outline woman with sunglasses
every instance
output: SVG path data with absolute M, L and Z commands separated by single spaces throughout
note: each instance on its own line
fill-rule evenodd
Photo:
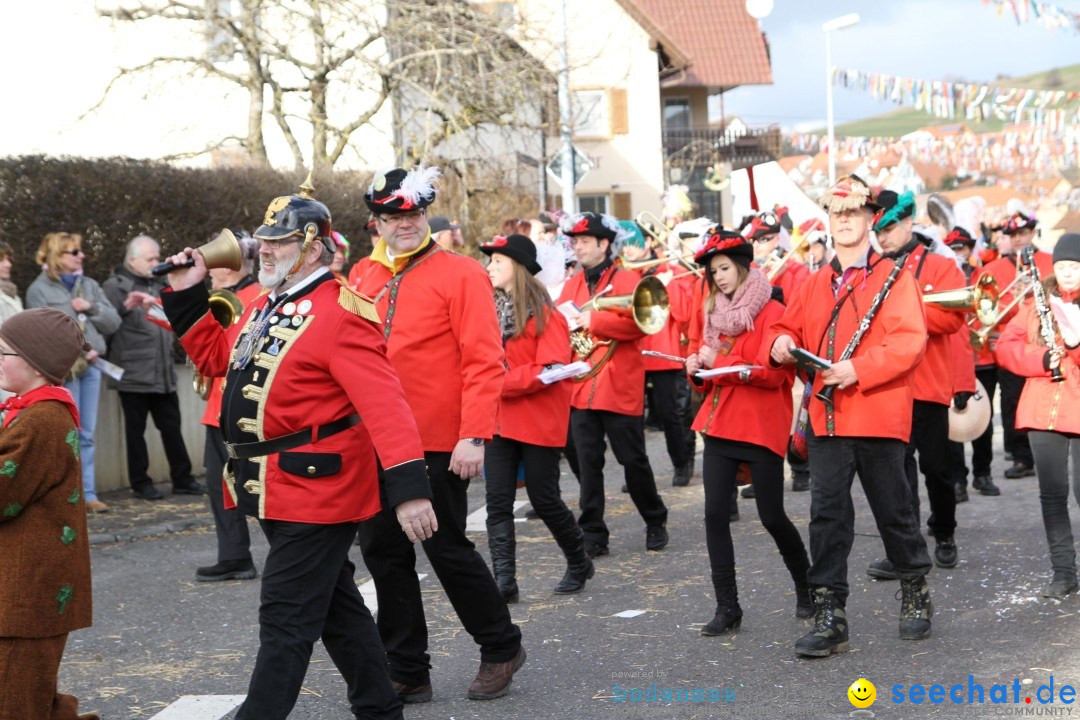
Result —
M 566 558 L 569 567 L 554 590 L 556 594 L 579 593 L 594 573 L 593 564 L 585 552 L 583 532 L 559 493 L 560 454 L 565 443 L 570 411 L 571 386 L 569 379 L 546 385 L 537 377 L 548 367 L 570 363 L 569 327 L 566 318 L 556 310 L 545 287 L 534 277 L 540 270 L 533 241 L 521 234 L 512 234 L 481 245 L 480 250 L 490 257 L 487 271 L 494 288 L 496 308 L 504 345 L 506 373 L 500 402 L 498 428 L 485 453 L 485 469 L 488 541 L 496 583 L 507 602 L 518 601 L 513 508 L 519 466 L 523 465 L 525 488 L 533 508 L 549 529 Z
M 84 255 L 81 235 L 65 232 L 47 233 L 34 257 L 42 271 L 29 287 L 26 296 L 26 308 L 49 307 L 57 309 L 76 319 L 92 349 L 79 358 L 64 384 L 74 398 L 80 419 L 79 438 L 84 493 L 87 509 L 92 512 L 107 512 L 108 506 L 96 497 L 94 467 L 94 439 L 102 373 L 90 363 L 107 352 L 106 341 L 120 326 L 121 318 L 97 282 L 83 274 Z
M 720 635 L 740 628 L 742 612 L 738 599 L 729 515 L 738 467 L 745 462 L 750 468 L 760 520 L 773 538 L 793 580 L 796 593 L 796 617 L 807 618 L 814 614 L 806 574 L 810 564 L 803 540 L 783 509 L 783 463 L 788 441 L 789 421 L 793 410 L 791 366 L 780 368 L 753 366 L 769 328 L 783 316 L 784 306 L 771 298 L 771 286 L 762 271 L 751 267 L 754 247 L 741 235 L 714 225 L 704 237 L 704 244 L 694 260 L 706 269 L 703 301 L 691 322 L 689 333 L 691 354 L 685 362 L 691 381 L 707 394 L 692 429 L 705 435 L 703 471 L 706 539 L 717 606 L 714 618 L 700 631 L 705 636 Z M 740 370 L 706 379 L 695 376 L 700 370 L 741 367 Z

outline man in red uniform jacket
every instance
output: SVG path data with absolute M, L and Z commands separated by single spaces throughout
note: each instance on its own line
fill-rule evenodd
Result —
M 315 640 L 321 639 L 346 682 L 353 713 L 362 718 L 402 718 L 402 705 L 391 683 L 376 626 L 358 591 L 348 553 L 359 522 L 379 512 L 379 462 L 385 467 L 386 501 L 411 539 L 427 539 L 437 528 L 424 469 L 420 437 L 397 376 L 389 363 L 371 302 L 339 283 L 328 270 L 334 254 L 329 209 L 312 197 L 313 188 L 306 182 L 299 194 L 273 199 L 254 237 L 259 240 L 260 282 L 269 292 L 249 305 L 240 323 L 224 330 L 209 312 L 205 262 L 189 248 L 169 260 L 175 266 L 161 302 L 182 344 L 205 377 L 225 376 L 220 425 L 229 456 L 227 505 L 257 517 L 271 547 L 264 566 L 260 610 L 260 644 L 247 696 L 237 715 L 238 720 L 286 719 L 296 702 Z
M 768 275 L 771 269 L 789 253 L 780 247 L 781 230 L 785 221 L 790 230 L 791 224 L 787 216 L 787 208 L 778 208 L 777 210 L 763 212 L 754 218 L 744 232 L 744 236 L 753 243 L 756 264 Z M 779 297 L 774 289 L 774 298 L 785 304 L 789 304 L 799 288 L 809 278 L 810 270 L 795 258 L 791 258 L 770 282 L 774 288 L 779 288 Z
M 646 549 L 661 551 L 669 542 L 666 529 L 667 509 L 657 492 L 654 475 L 645 449 L 643 415 L 645 370 L 639 342 L 644 335 L 632 317 L 617 313 L 587 309 L 570 317 L 571 329 L 584 328 L 598 342 L 609 342 L 613 345 L 598 345 L 587 361 L 594 366 L 610 351 L 610 357 L 593 376 L 576 384 L 571 404 L 571 430 L 578 456 L 580 475 L 580 525 L 585 535 L 587 551 L 591 558 L 608 554 L 609 533 L 604 518 L 604 436 L 608 438 L 617 461 L 622 465 L 629 494 L 646 524 Z M 557 304 L 561 307 L 569 301 L 584 310 L 590 298 L 606 290 L 608 295 L 632 294 L 639 280 L 637 274 L 614 266 L 611 247 L 619 233 L 618 221 L 611 216 L 587 212 L 563 218 L 562 230 L 571 240 L 575 254 L 583 269 L 566 282 Z
M 397 169 L 375 177 L 364 198 L 378 224 L 381 236 L 370 257 L 358 261 L 349 276 L 355 288 L 374 299 L 381 318 L 390 360 L 402 379 L 407 398 L 419 425 L 440 531 L 422 547 L 466 630 L 481 648 L 481 667 L 467 694 L 473 699 L 490 699 L 507 693 L 514 673 L 526 659 L 519 631 L 488 567 L 465 533 L 469 479 L 480 474 L 484 459 L 484 444 L 494 436 L 504 374 L 502 341 L 490 281 L 483 267 L 472 258 L 443 250 L 431 240 L 425 209 L 434 201 L 437 168 L 417 168 L 411 171 Z M 375 584 L 379 605 L 378 621 L 395 687 L 405 703 L 424 702 L 432 698 L 426 624 L 412 546 L 385 512 L 360 527 L 359 542 Z
M 810 545 L 813 563 L 808 574 L 816 610 L 814 628 L 796 642 L 795 652 L 805 656 L 826 656 L 847 647 L 848 630 L 845 607 L 848 593 L 847 561 L 854 539 L 854 512 L 850 490 L 857 471 L 885 545 L 886 553 L 900 577 L 903 595 L 899 626 L 901 639 L 921 639 L 929 636 L 932 608 L 925 576 L 932 565 L 911 506 L 910 488 L 903 469 L 905 448 L 911 434 L 912 371 L 923 356 L 927 331 L 918 288 L 910 273 L 893 274 L 894 264 L 871 250 L 869 239 L 872 213 L 876 210 L 865 182 L 851 175 L 840 180 L 822 199 L 829 216 L 836 253 L 829 266 L 817 271 L 790 302 L 781 321 L 772 327 L 761 360 L 775 365 L 796 362 L 790 351 L 801 348 L 832 363 L 828 369 L 817 372 L 812 392 L 820 393 L 825 385 L 836 386 L 831 403 L 815 397 L 809 405 L 810 425 L 807 434 L 811 479 Z M 852 353 L 845 352 L 874 303 L 879 309 Z M 881 293 L 888 278 L 896 278 L 889 294 L 882 300 Z
M 977 355 L 977 375 L 989 394 L 992 404 L 996 386 L 1001 386 L 1000 405 L 1005 452 L 1015 464 L 1004 472 L 1005 478 L 1016 479 L 1035 476 L 1033 457 L 1026 431 L 1016 430 L 1016 410 L 1026 379 L 998 366 L 993 352 L 997 337 L 1018 310 L 1015 306 L 1003 316 L 985 345 Z M 1034 238 L 1037 218 L 1018 212 L 1007 219 L 1002 230 L 1004 237 L 999 242 L 1000 257 L 984 265 L 975 276 L 973 282 L 977 282 L 984 274 L 993 275 L 1002 294 L 999 300 L 999 312 L 1009 306 L 1017 294 L 1031 284 L 1023 281 L 1013 286 L 1010 292 L 1003 292 L 1017 278 L 1021 250 L 1031 244 Z M 977 477 L 984 468 L 988 475 L 992 449 L 991 443 L 993 427 L 992 422 L 986 433 L 976 441 L 973 468 Z M 1039 251 L 1034 257 L 1042 277 L 1047 277 L 1053 272 L 1051 254 Z
M 928 522 L 936 541 L 933 559 L 938 567 L 951 568 L 957 566 L 958 556 L 954 538 L 956 495 L 949 473 L 948 454 L 948 410 L 953 394 L 953 378 L 952 337 L 964 324 L 965 314 L 924 304 L 928 335 L 925 354 L 912 375 L 913 398 L 912 434 L 906 450 L 905 469 L 911 490 L 912 507 L 918 523 L 920 515 L 918 484 L 919 469 L 924 476 L 931 509 Z M 903 262 L 905 269 L 913 275 L 920 294 L 963 288 L 965 283 L 964 275 L 953 258 L 929 252 L 932 239 L 913 230 L 915 200 L 913 192 L 897 193 L 887 190 L 879 193 L 876 202 L 882 208 L 875 217 L 874 231 L 886 257 L 895 262 Z M 897 579 L 895 570 L 887 558 L 869 564 L 868 575 L 880 579 Z M 913 307 L 911 313 L 919 313 L 921 309 Z

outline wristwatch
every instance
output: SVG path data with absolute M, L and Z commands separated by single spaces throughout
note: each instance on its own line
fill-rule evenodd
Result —
M 745 368 L 740 370 L 739 371 L 738 376 L 740 380 L 745 383 L 749 382 L 751 375 L 751 370 Z
M 476 447 L 480 447 L 484 446 L 485 442 L 484 438 L 463 438 L 466 440 L 472 445 Z

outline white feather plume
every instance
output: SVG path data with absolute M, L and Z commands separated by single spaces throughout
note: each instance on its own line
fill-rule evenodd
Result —
M 410 201 L 414 204 L 418 204 L 421 198 L 428 200 L 433 199 L 436 191 L 435 184 L 441 176 L 440 169 L 436 166 L 427 167 L 421 166 L 416 166 L 404 176 L 399 188 L 391 194 Z

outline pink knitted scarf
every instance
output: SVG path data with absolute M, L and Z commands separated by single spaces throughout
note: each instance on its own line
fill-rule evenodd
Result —
M 721 335 L 734 337 L 754 328 L 754 319 L 771 298 L 771 286 L 764 274 L 756 268 L 752 268 L 743 284 L 738 288 L 730 299 L 723 293 L 717 292 L 714 297 L 714 307 L 705 320 L 704 343 L 710 348 L 719 349 Z

